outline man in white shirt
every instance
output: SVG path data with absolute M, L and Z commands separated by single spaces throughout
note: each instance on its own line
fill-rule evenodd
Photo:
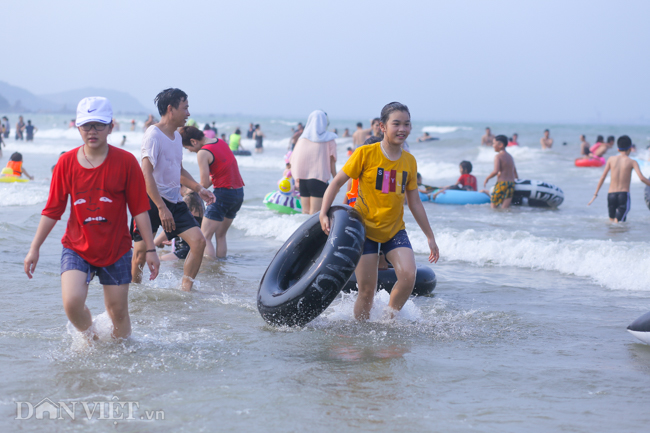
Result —
M 187 95 L 180 89 L 170 88 L 159 93 L 155 99 L 161 118 L 160 122 L 150 126 L 145 133 L 141 149 L 142 162 L 141 163 L 151 207 L 149 215 L 154 236 L 161 224 L 169 241 L 178 235 L 189 245 L 190 251 L 185 261 L 181 290 L 190 291 L 201 264 L 206 241 L 196 221 L 190 212 L 180 193 L 181 184 L 198 193 L 208 205 L 215 201 L 214 195 L 199 184 L 193 178 L 182 166 L 182 138 L 176 129 L 185 125 L 186 119 L 190 116 Z M 141 283 L 142 268 L 146 260 L 146 246 L 132 221 L 132 235 L 134 242 L 132 265 L 133 283 Z

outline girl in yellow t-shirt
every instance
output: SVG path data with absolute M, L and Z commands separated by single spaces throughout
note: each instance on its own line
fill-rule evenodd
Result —
M 381 142 L 357 148 L 329 185 L 323 198 L 320 220 L 323 231 L 329 235 L 330 222 L 327 213 L 340 188 L 351 178 L 359 180 L 358 193 L 355 208 L 363 216 L 366 227 L 366 238 L 363 254 L 355 271 L 359 290 L 354 309 L 355 317 L 359 320 L 368 320 L 377 285 L 377 270 L 380 250 L 395 267 L 397 281 L 391 292 L 389 306 L 394 312 L 400 310 L 408 299 L 414 287 L 416 272 L 415 257 L 405 229 L 403 218 L 405 197 L 416 221 L 426 236 L 430 250 L 429 262 L 438 262 L 439 251 L 417 189 L 417 166 L 415 158 L 409 153 L 402 150 L 402 146 L 411 131 L 410 113 L 407 106 L 394 101 L 382 109 L 380 127 L 385 137 Z

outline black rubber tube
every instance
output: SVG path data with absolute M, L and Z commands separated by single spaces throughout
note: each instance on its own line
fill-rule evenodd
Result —
M 426 266 L 418 266 L 417 271 L 415 285 L 411 295 L 416 296 L 423 296 L 430 295 L 435 289 L 437 282 L 437 278 L 433 270 Z M 393 268 L 391 268 L 384 270 L 378 270 L 378 276 L 377 291 L 382 290 L 386 290 L 389 294 L 397 280 L 397 277 Z M 356 291 L 358 290 L 356 276 L 353 274 L 342 290 L 345 292 Z
M 650 333 L 650 312 L 648 312 L 638 318 L 631 324 L 626 328 L 629 330 L 639 332 Z
M 365 241 L 365 227 L 361 215 L 350 206 L 333 206 L 328 213 L 331 220 L 330 235 L 326 236 L 320 226 L 319 213 L 314 215 L 297 229 L 281 248 L 269 265 L 260 283 L 257 300 L 258 310 L 266 322 L 273 325 L 303 326 L 321 314 L 337 296 L 354 271 L 360 259 Z

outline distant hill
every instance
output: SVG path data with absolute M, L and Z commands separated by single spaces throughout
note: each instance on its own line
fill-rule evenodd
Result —
M 0 80 L 0 95 L 9 102 L 10 108 L 6 111 L 21 111 L 28 112 L 51 111 L 59 111 L 57 104 L 37 96 L 22 88 L 14 86 Z
M 4 111 L 5 112 L 10 110 L 11 109 L 11 105 L 8 100 L 1 95 L 0 96 L 0 111 Z
M 136 99 L 127 93 L 108 89 L 86 88 L 45 95 L 36 95 L 22 88 L 0 81 L 0 110 L 11 112 L 75 112 L 78 102 L 83 98 L 89 96 L 104 96 L 110 100 L 115 113 L 147 114 L 155 111 L 153 106 L 147 109 Z
M 147 109 L 137 100 L 127 93 L 108 89 L 90 88 L 80 89 L 57 93 L 41 95 L 41 97 L 56 104 L 57 106 L 62 107 L 66 110 L 75 111 L 78 103 L 82 98 L 90 96 L 102 96 L 108 98 L 112 105 L 114 112 L 121 113 L 146 114 L 154 111 L 153 102 L 151 107 Z

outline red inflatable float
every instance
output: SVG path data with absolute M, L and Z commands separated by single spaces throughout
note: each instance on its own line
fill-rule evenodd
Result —
M 602 157 L 594 157 L 590 158 L 579 158 L 575 160 L 575 166 L 580 167 L 599 167 L 603 166 L 606 162 L 604 158 Z

